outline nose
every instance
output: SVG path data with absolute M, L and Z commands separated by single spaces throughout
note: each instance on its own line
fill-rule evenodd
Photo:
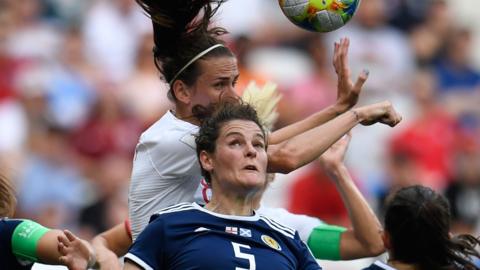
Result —
M 246 157 L 253 158 L 255 158 L 257 154 L 257 151 L 255 147 L 251 144 L 245 144 L 247 145 L 246 148 Z
M 223 93 L 223 96 L 228 98 L 233 97 L 233 98 L 238 97 L 237 93 L 235 92 L 235 88 L 232 86 L 228 87 Z

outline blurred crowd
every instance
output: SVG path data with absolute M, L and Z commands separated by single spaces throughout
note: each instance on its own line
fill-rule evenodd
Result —
M 346 26 L 329 34 L 310 33 L 294 26 L 283 15 L 276 0 L 229 0 L 220 12 L 217 22 L 228 29 L 227 41 L 238 57 L 241 75 L 237 87 L 239 95 L 250 80 L 276 82 L 283 97 L 279 105 L 280 116 L 275 129 L 295 122 L 333 103 L 336 97 L 336 77 L 332 64 L 333 42 L 342 37 L 350 37 L 349 61 L 354 79 L 364 69 L 371 71 L 360 98 L 361 104 L 388 99 L 399 109 L 405 120 L 395 129 L 379 126 L 354 128 L 347 163 L 362 190 L 380 216 L 384 201 L 389 192 L 403 186 L 417 183 L 429 186 L 446 194 L 451 203 L 456 232 L 480 233 L 480 64 L 474 50 L 478 37 L 479 26 L 468 19 L 469 11 L 480 7 L 475 1 L 417 0 L 362 0 L 354 19 Z M 172 106 L 167 97 L 168 86 L 161 79 L 152 59 L 153 40 L 150 21 L 139 9 L 134 0 L 0 0 L 0 171 L 15 181 L 19 200 L 16 216 L 33 219 L 49 227 L 71 228 L 86 239 L 128 218 L 127 190 L 136 143 L 141 132 Z M 294 212 L 316 216 L 328 222 L 348 225 L 347 214 L 339 195 L 318 164 L 313 163 L 292 174 L 278 177 L 267 203 L 285 207 Z

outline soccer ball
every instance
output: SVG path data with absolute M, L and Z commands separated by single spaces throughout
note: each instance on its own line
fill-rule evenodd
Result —
M 279 0 L 279 4 L 283 12 L 288 19 L 296 25 L 307 30 L 317 32 L 329 32 L 338 29 L 347 23 L 353 16 L 361 0 Z

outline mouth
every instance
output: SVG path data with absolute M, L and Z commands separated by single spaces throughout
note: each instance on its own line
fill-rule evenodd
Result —
M 248 165 L 244 167 L 245 170 L 258 172 L 258 170 L 256 166 L 252 165 Z

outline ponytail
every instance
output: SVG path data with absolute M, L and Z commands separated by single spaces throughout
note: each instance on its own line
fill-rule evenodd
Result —
M 199 74 L 197 65 L 193 64 L 184 70 L 182 70 L 189 61 L 205 50 L 217 44 L 224 44 L 220 37 L 228 32 L 224 28 L 218 27 L 210 27 L 211 22 L 219 7 L 227 0 L 136 0 L 137 2 L 152 20 L 154 36 L 154 46 L 153 51 L 155 64 L 157 68 L 163 75 L 163 79 L 172 85 L 177 78 L 189 85 L 193 84 Z M 217 48 L 203 57 L 214 56 L 233 56 L 233 53 L 227 48 L 222 46 Z M 169 96 L 174 97 L 170 91 Z M 176 74 L 181 70 L 181 74 Z

